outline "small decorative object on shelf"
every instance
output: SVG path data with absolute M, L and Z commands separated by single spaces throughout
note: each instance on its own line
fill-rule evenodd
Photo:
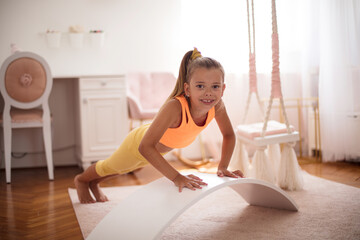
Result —
M 90 33 L 102 33 L 105 31 L 101 30 L 90 30 Z
M 104 43 L 105 35 L 103 30 L 90 30 L 90 33 L 89 31 L 91 45 L 92 47 L 99 48 L 103 47 Z
M 84 39 L 84 31 L 83 26 L 79 25 L 74 25 L 69 27 L 69 34 L 70 46 L 74 48 L 78 48 L 78 49 L 83 47 Z
M 49 30 L 49 28 L 46 32 L 46 36 L 48 45 L 50 48 L 58 48 L 60 47 L 61 37 L 61 32 L 59 31 L 53 30 Z

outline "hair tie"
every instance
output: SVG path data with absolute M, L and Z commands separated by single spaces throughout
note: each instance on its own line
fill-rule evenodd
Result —
M 194 47 L 194 49 L 190 58 L 192 60 L 194 60 L 198 58 L 202 57 L 201 52 L 198 51 L 196 47 Z

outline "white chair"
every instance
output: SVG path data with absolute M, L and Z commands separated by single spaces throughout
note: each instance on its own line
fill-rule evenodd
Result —
M 4 99 L 4 109 L 0 121 L 2 124 L 4 132 L 4 148 L 6 175 L 6 182 L 11 183 L 11 155 L 12 129 L 21 128 L 33 128 L 42 127 L 48 171 L 49 180 L 54 180 L 54 171 L 52 155 L 51 122 L 50 112 L 48 103 L 48 99 L 52 88 L 53 81 L 49 66 L 45 60 L 39 55 L 29 52 L 16 52 L 5 60 L 0 69 L 0 85 L 1 93 Z

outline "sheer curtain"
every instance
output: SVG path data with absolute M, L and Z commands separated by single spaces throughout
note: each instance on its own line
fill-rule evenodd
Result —
M 360 133 L 360 121 L 356 119 L 356 114 L 360 114 L 360 100 L 359 96 L 360 90 L 360 15 L 360 6 L 359 1 L 354 0 L 350 1 L 334 0 L 323 0 L 321 1 L 308 1 L 307 9 L 310 16 L 311 21 L 308 21 L 306 28 L 308 32 L 308 45 L 304 50 L 308 52 L 307 57 L 304 61 L 311 70 L 318 69 L 319 75 L 319 102 L 321 133 L 321 144 L 323 157 L 323 161 L 352 160 L 360 159 L 359 151 L 360 147 L 359 137 Z

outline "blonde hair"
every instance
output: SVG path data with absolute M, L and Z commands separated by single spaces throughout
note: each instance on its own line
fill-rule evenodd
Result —
M 179 75 L 176 83 L 174 88 L 172 92 L 168 98 L 167 101 L 184 94 L 184 83 L 188 83 L 192 75 L 196 69 L 203 68 L 209 69 L 214 68 L 220 70 L 222 74 L 222 78 L 224 81 L 224 74 L 225 76 L 224 70 L 222 66 L 219 62 L 214 59 L 207 57 L 202 57 L 201 53 L 200 53 L 195 47 L 193 51 L 188 51 L 184 56 L 181 63 L 179 71 Z

